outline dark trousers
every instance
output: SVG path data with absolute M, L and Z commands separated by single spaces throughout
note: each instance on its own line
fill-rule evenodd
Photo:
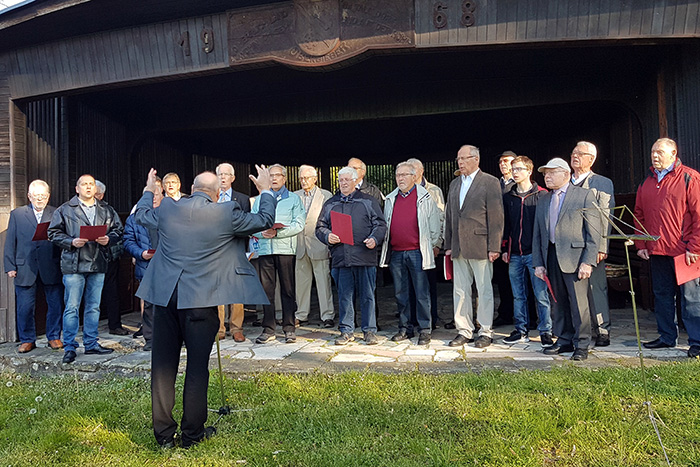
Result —
M 510 281 L 508 264 L 501 259 L 498 259 L 493 262 L 493 282 L 497 284 L 500 302 L 497 311 L 499 320 L 505 320 L 510 323 L 513 320 L 514 306 L 514 299 L 512 291 L 512 287 Z
M 110 330 L 122 327 L 121 318 L 121 314 L 119 300 L 118 286 L 119 260 L 115 260 L 108 263 L 103 286 L 101 299 L 100 310 L 104 311 L 107 315 L 108 321 L 108 326 Z
M 572 344 L 577 348 L 585 350 L 589 349 L 591 338 L 591 329 L 590 312 L 588 302 L 588 290 L 589 284 L 588 279 L 582 280 L 578 278 L 578 272 L 572 273 L 563 273 L 560 269 L 554 244 L 549 244 L 547 263 L 547 272 L 556 300 L 552 300 L 552 331 L 558 338 L 557 342 L 562 346 Z
M 187 359 L 183 397 L 183 414 L 181 422 L 182 442 L 183 446 L 187 446 L 202 439 L 204 435 L 204 424 L 207 418 L 207 395 L 209 375 L 208 362 L 219 324 L 218 316 L 216 307 L 185 309 L 177 309 L 177 288 L 166 307 L 156 306 L 154 318 L 151 387 L 153 429 L 156 440 L 161 445 L 172 440 L 178 426 L 172 415 L 175 399 L 175 385 L 178 369 L 182 344 L 184 341 L 187 351 Z
M 284 332 L 293 332 L 295 328 L 296 298 L 295 273 L 296 255 L 261 255 L 258 260 L 260 280 L 270 303 L 269 305 L 264 305 L 263 332 L 274 333 L 276 328 L 275 311 L 275 290 L 277 277 L 279 277 L 283 316 L 282 321 L 282 327 Z
M 46 318 L 46 335 L 48 340 L 56 340 L 60 339 L 63 309 L 63 288 L 62 284 L 55 284 L 51 285 L 43 284 L 38 274 L 36 280 L 33 285 L 27 287 L 15 285 L 16 299 L 17 325 L 18 336 L 21 343 L 34 343 L 36 339 L 35 312 L 37 285 L 43 285 L 43 288 L 48 308 Z
M 142 330 L 143 336 L 146 342 L 152 341 L 153 335 L 154 311 L 155 306 L 151 303 L 144 300 L 144 306 L 142 318 Z

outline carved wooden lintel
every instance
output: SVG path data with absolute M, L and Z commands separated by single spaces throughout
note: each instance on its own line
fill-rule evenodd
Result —
M 228 30 L 229 62 L 232 66 L 272 60 L 298 66 L 323 66 L 339 62 L 369 49 L 401 48 L 414 47 L 413 0 L 384 0 L 380 2 L 368 0 L 296 0 L 292 2 L 245 10 L 230 11 L 228 15 Z

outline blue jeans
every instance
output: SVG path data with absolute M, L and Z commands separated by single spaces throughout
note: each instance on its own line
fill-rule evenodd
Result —
M 426 274 L 422 267 L 422 256 L 420 250 L 411 250 L 407 251 L 391 251 L 390 268 L 394 282 L 395 294 L 399 316 L 399 331 L 407 331 L 411 326 L 410 319 L 409 282 L 414 286 L 416 305 L 416 320 L 421 332 L 431 332 L 431 316 L 429 282 Z
M 355 326 L 355 313 L 353 303 L 353 296 L 357 290 L 357 301 L 360 307 L 361 315 L 361 326 L 363 332 L 376 332 L 375 298 L 374 294 L 376 283 L 376 267 L 361 266 L 354 267 L 332 268 L 331 273 L 337 286 L 339 303 L 339 329 L 341 333 L 353 334 Z
M 549 298 L 547 288 L 545 281 L 536 277 L 534 269 L 532 265 L 532 255 L 511 255 L 509 265 L 509 276 L 514 299 L 514 319 L 515 329 L 521 333 L 526 334 L 529 319 L 528 302 L 529 288 L 526 279 L 526 274 L 529 274 L 535 298 L 539 320 L 538 330 L 540 334 L 548 333 L 552 333 L 552 324 Z
M 17 318 L 17 329 L 20 342 L 25 343 L 33 343 L 36 339 L 35 312 L 37 285 L 43 282 L 37 274 L 36 282 L 32 285 L 27 287 L 15 285 Z M 48 307 L 46 317 L 46 335 L 48 340 L 56 340 L 60 339 L 61 327 L 61 318 L 63 309 L 62 292 L 62 288 L 61 284 L 53 284 L 51 285 L 43 284 L 44 293 Z
M 677 343 L 678 331 L 676 323 L 676 293 L 681 292 L 682 316 L 689 338 L 689 345 L 700 345 L 700 282 L 696 279 L 680 286 L 680 292 L 676 283 L 674 259 L 670 256 L 651 255 L 650 259 L 651 263 L 652 286 L 655 300 L 654 307 L 658 331 L 663 342 L 673 346 Z
M 63 276 L 65 308 L 63 319 L 63 342 L 65 351 L 71 350 L 75 351 L 79 345 L 75 339 L 79 329 L 79 310 L 82 298 L 85 297 L 83 327 L 83 345 L 87 351 L 98 346 L 98 325 L 100 313 L 100 303 L 105 273 L 78 273 L 76 274 L 67 274 Z

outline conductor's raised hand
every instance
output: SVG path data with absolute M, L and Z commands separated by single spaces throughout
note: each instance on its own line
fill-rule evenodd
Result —
M 263 191 L 270 190 L 271 186 L 271 180 L 268 167 L 267 169 L 265 165 L 260 165 L 255 164 L 258 174 L 256 178 L 253 174 L 249 175 L 250 180 L 254 183 L 259 192 L 262 193 Z
M 153 168 L 152 167 L 149 171 L 148 175 L 147 180 L 146 190 L 150 191 L 154 193 L 159 190 L 159 188 L 156 182 L 157 180 L 157 171 Z

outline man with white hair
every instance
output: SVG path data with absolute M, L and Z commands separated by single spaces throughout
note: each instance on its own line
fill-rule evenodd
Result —
M 606 236 L 610 234 L 612 227 L 608 218 L 615 206 L 614 189 L 613 182 L 608 178 L 593 172 L 591 168 L 597 158 L 597 149 L 594 144 L 584 141 L 579 141 L 571 154 L 571 167 L 573 171 L 571 183 L 577 186 L 591 190 L 595 195 L 597 206 L 601 209 L 600 214 L 601 224 L 594 227 L 600 234 Z M 600 243 L 600 249 L 597 256 L 597 267 L 593 268 L 589 283 L 589 304 L 591 315 L 592 332 L 595 337 L 595 347 L 609 346 L 610 342 L 610 317 L 608 297 L 607 277 L 605 271 L 605 260 L 608 254 L 609 240 L 605 237 Z
M 355 316 L 353 301 L 355 294 L 361 311 L 361 325 L 366 345 L 378 344 L 375 308 L 375 297 L 377 256 L 376 249 L 384 240 L 386 233 L 386 224 L 378 201 L 373 197 L 355 189 L 358 177 L 356 170 L 350 167 L 344 167 L 338 173 L 339 191 L 324 204 L 316 226 L 316 237 L 330 247 L 331 261 L 331 272 L 338 288 L 339 302 L 339 329 L 341 334 L 335 341 L 336 345 L 344 345 L 354 340 Z M 338 233 L 338 226 L 332 224 L 331 217 L 332 211 L 347 215 L 351 218 L 352 243 L 343 243 Z
M 331 284 L 329 254 L 328 247 L 315 237 L 315 230 L 317 221 L 324 203 L 332 197 L 332 193 L 317 186 L 318 175 L 315 167 L 308 165 L 300 165 L 299 170 L 299 179 L 302 189 L 295 192 L 301 199 L 306 213 L 306 219 L 304 229 L 297 237 L 296 268 L 296 288 L 297 306 L 296 319 L 301 325 L 307 322 L 310 309 L 312 280 L 315 278 L 320 310 L 320 316 L 323 328 L 331 328 L 335 326 L 334 318 L 335 314 Z
M 248 196 L 232 189 L 232 184 L 235 180 L 235 169 L 230 163 L 221 163 L 216 168 L 216 174 L 220 183 L 218 203 L 231 202 L 237 202 L 244 212 L 250 212 L 250 205 Z M 218 305 L 218 312 L 220 323 L 218 334 L 219 339 L 225 339 L 227 319 L 230 323 L 230 331 L 235 342 L 245 342 L 245 337 L 243 331 L 243 324 L 245 313 L 243 304 Z M 247 238 L 242 238 L 237 239 L 242 243 L 244 248 L 247 246 Z
M 46 333 L 49 348 L 60 350 L 63 346 L 60 340 L 63 300 L 62 276 L 59 264 L 60 254 L 57 247 L 46 239 L 33 241 L 38 224 L 49 222 L 56 208 L 48 205 L 50 197 L 50 187 L 44 180 L 35 180 L 28 186 L 28 198 L 31 204 L 14 209 L 10 214 L 4 251 L 4 268 L 8 276 L 14 279 L 16 297 L 17 331 L 20 342 L 18 353 L 26 353 L 36 348 L 35 309 L 37 286 L 42 284 L 48 307 L 46 318 Z
M 165 188 L 165 196 L 173 199 L 177 202 L 183 195 L 180 190 L 181 188 L 181 181 L 177 173 L 171 172 L 164 175 L 162 179 L 164 190 Z

